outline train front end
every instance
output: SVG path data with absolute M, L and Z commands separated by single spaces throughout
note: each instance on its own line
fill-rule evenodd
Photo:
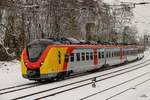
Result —
M 58 43 L 53 43 L 52 41 L 44 40 L 37 40 L 30 43 L 29 43 L 25 49 L 23 51 L 21 57 L 21 66 L 22 76 L 25 78 L 32 80 L 44 80 L 49 79 L 55 77 L 56 77 L 58 72 L 63 71 L 63 64 L 58 64 L 58 56 L 60 52 L 63 53 L 65 53 L 66 50 L 64 48 L 62 49 L 54 47 Z M 61 58 L 60 61 L 62 61 L 65 59 Z M 59 70 L 58 68 L 59 66 Z M 59 52 L 58 51 L 59 49 Z

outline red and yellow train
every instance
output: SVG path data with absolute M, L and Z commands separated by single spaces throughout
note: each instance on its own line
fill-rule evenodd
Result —
M 100 68 L 106 65 L 110 66 L 119 64 L 138 59 L 140 59 L 145 56 L 143 55 L 144 51 L 143 46 L 129 45 L 103 45 L 99 44 L 95 45 L 89 44 L 62 44 L 58 42 L 54 42 L 48 39 L 39 39 L 41 40 L 36 40 L 28 44 L 26 48 L 23 51 L 21 57 L 21 63 L 22 73 L 23 77 L 32 80 L 38 80 L 57 79 L 61 79 L 71 74 L 78 73 L 95 70 Z

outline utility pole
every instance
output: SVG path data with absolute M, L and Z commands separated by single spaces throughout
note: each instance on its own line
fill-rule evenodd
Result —
M 146 35 L 144 35 L 144 50 L 146 50 Z
M 144 35 L 144 50 L 146 50 L 146 48 L 149 44 L 149 38 L 150 36 L 148 35 Z

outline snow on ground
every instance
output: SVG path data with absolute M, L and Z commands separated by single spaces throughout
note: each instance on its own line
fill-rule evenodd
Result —
M 14 61 L 6 62 L 0 62 L 0 89 L 3 88 L 11 86 L 13 86 L 25 83 L 29 83 L 29 81 L 22 78 L 21 73 L 21 71 L 20 62 L 16 60 L 12 60 Z
M 62 98 L 70 100 L 77 100 L 81 99 L 86 100 L 121 100 L 150 100 L 150 65 L 149 65 L 145 67 L 128 73 L 114 77 L 110 79 L 104 80 L 96 83 L 96 88 L 92 88 L 92 85 L 85 86 L 81 88 L 75 89 L 71 91 L 66 92 L 61 94 L 59 94 L 55 96 L 49 97 L 43 100 L 48 100 L 50 99 L 55 100 L 59 100 Z M 109 89 L 111 87 L 127 81 L 132 79 L 145 73 L 148 73 L 143 76 L 132 81 L 126 83 L 122 85 L 116 87 L 112 89 Z M 110 98 L 110 97 L 119 93 L 127 89 L 128 89 L 130 89 L 125 92 L 112 98 Z M 150 53 L 149 51 L 145 54 L 146 56 L 142 61 L 149 58 L 150 57 Z M 85 99 L 82 99 L 92 94 L 95 94 L 96 92 L 97 94 Z M 145 80 L 149 80 L 144 83 L 136 87 L 135 86 L 140 83 L 144 82 Z M 103 90 L 107 89 L 109 90 L 105 91 Z M 130 66 L 130 65 L 131 64 L 127 65 Z M 98 93 L 99 92 L 101 93 Z M 111 99 L 108 99 L 109 98 Z
M 136 76 L 141 75 L 141 74 L 146 72 L 150 72 L 150 65 L 146 67 L 126 74 L 125 74 L 106 80 L 96 83 L 96 88 L 92 88 L 92 86 L 90 85 L 80 88 L 59 94 L 55 96 L 49 98 L 43 99 L 46 100 L 59 100 L 63 98 L 67 100 L 78 100 L 94 93 L 98 92 L 115 85 L 133 78 Z M 137 84 L 144 81 L 145 80 L 150 78 L 150 74 L 147 74 L 143 76 L 145 77 L 140 78 L 128 83 L 118 87 L 114 89 L 109 90 L 105 92 L 98 94 L 84 100 L 104 100 L 109 97 L 120 92 L 125 89 L 133 87 L 133 89 L 131 89 L 109 100 L 150 100 L 150 81 L 148 81 L 138 86 L 134 89 L 134 87 Z M 21 72 L 20 62 L 16 60 L 13 61 L 9 62 L 0 62 L 0 89 L 7 87 L 23 84 L 33 82 L 23 78 L 22 79 Z M 78 80 L 82 78 L 87 78 L 97 74 L 96 73 L 94 74 L 85 76 L 67 80 L 59 82 L 53 83 L 48 84 L 43 87 L 44 86 L 38 87 L 36 87 L 30 90 L 26 90 L 15 92 L 17 93 L 13 95 L 15 96 L 16 95 L 17 97 L 18 93 L 23 96 L 23 93 L 32 93 L 38 91 L 44 90 L 50 87 L 54 87 L 58 85 L 64 84 Z M 150 58 L 150 50 L 145 52 L 145 56 L 144 59 L 140 60 L 141 61 L 136 62 L 120 67 L 121 68 L 134 65 L 138 63 L 142 62 Z M 32 96 L 31 99 L 29 96 L 29 98 L 25 100 L 32 100 Z M 9 97 L 9 95 L 4 95 L 6 96 L 2 98 Z M 104 74 L 105 72 L 106 71 L 99 73 L 100 74 Z M 42 94 L 46 95 L 44 94 L 49 94 L 49 92 L 45 93 Z M 8 100 L 9 99 L 4 99 L 0 98 L 0 99 L 4 100 Z M 106 72 L 110 72 L 110 69 L 109 71 Z

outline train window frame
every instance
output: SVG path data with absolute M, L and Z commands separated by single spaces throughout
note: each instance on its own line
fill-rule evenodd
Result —
M 127 49 L 126 54 L 127 55 L 129 55 L 129 51 Z
M 109 51 L 109 58 L 111 58 L 111 51 Z
M 120 55 L 120 52 L 118 50 L 117 54 L 119 58 Z
M 93 60 L 93 52 L 90 52 L 90 60 Z
M 114 50 L 114 57 L 116 57 L 116 52 Z
M 126 55 L 126 51 L 124 49 L 124 55 Z
M 76 53 L 76 61 L 80 61 L 81 60 L 80 57 L 80 53 Z
M 74 62 L 75 61 L 74 57 L 74 53 L 71 53 L 70 56 L 70 62 Z
M 117 54 L 119 58 L 120 55 L 120 52 L 118 50 Z
M 98 53 L 98 58 L 101 59 L 101 52 Z
M 118 57 L 118 52 L 116 50 L 116 57 Z
M 86 59 L 87 61 L 90 60 L 90 57 L 89 54 L 90 56 L 89 52 L 86 52 Z
M 85 61 L 85 52 L 83 52 L 82 51 L 81 56 L 82 61 Z
M 117 58 L 118 56 L 118 51 L 114 52 L 117 54 L 115 54 Z
M 101 58 L 104 59 L 104 52 L 102 50 L 101 54 Z
M 114 51 L 112 51 L 112 57 L 114 57 Z

